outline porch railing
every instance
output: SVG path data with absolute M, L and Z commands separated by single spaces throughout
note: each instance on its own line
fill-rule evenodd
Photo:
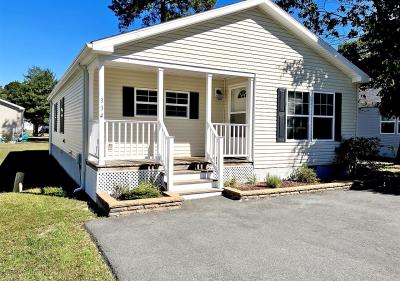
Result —
M 206 134 L 207 138 L 206 157 L 213 167 L 214 175 L 216 175 L 218 180 L 218 188 L 222 189 L 224 186 L 223 179 L 223 175 L 224 167 L 223 169 L 224 161 L 223 148 L 224 144 L 223 141 L 224 141 L 223 137 L 219 136 L 212 123 L 206 122 L 206 128 L 207 132 Z
M 94 121 L 89 122 L 89 147 L 88 149 L 89 155 L 93 156 L 97 158 L 98 158 L 99 152 L 99 125 L 98 120 Z
M 223 155 L 226 157 L 248 157 L 250 150 L 248 146 L 248 142 L 249 132 L 247 124 L 242 124 L 220 123 L 212 123 L 218 135 L 219 136 L 223 137 L 223 141 L 224 147 Z
M 115 159 L 119 160 L 128 159 L 156 159 L 157 129 L 158 124 L 157 121 L 145 121 L 111 120 L 105 120 L 105 159 L 108 160 Z
M 162 122 L 158 122 L 158 129 L 159 131 L 158 136 L 157 157 L 161 164 L 163 165 L 168 186 L 168 190 L 173 190 L 173 181 L 174 159 L 174 137 L 170 136 L 165 126 Z

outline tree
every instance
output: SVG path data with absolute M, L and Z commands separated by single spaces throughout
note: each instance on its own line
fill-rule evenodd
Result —
M 23 82 L 15 81 L 8 84 L 4 87 L 4 95 L 6 99 L 25 108 L 24 118 L 33 124 L 34 128 L 33 134 L 37 136 L 39 126 L 48 124 L 49 110 L 47 99 L 48 96 L 54 87 L 56 83 L 55 77 L 52 71 L 48 69 L 44 69 L 37 67 L 32 67 L 28 69 Z
M 141 20 L 143 26 L 148 26 L 159 23 L 196 13 L 209 10 L 214 7 L 216 0 L 157 0 L 153 1 L 149 0 L 112 0 L 112 4 L 108 6 L 118 18 L 119 22 L 119 29 L 122 30 L 126 29 L 137 20 Z

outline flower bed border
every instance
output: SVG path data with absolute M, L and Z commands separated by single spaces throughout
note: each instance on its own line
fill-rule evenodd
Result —
M 250 190 L 242 191 L 238 189 L 230 187 L 225 187 L 223 193 L 224 196 L 233 200 L 241 200 L 256 199 L 268 197 L 274 197 L 278 196 L 295 194 L 317 192 L 322 191 L 344 189 L 348 189 L 352 186 L 353 182 L 336 182 L 332 183 L 328 183 L 308 185 L 297 186 L 291 187 L 268 189 Z
M 169 192 L 163 192 L 163 197 L 142 199 L 130 200 L 117 200 L 111 196 L 106 192 L 98 192 L 97 196 L 100 207 L 105 211 L 107 216 L 117 216 L 134 213 L 144 213 L 152 211 L 157 211 L 177 209 L 181 207 L 184 199 L 177 193 Z

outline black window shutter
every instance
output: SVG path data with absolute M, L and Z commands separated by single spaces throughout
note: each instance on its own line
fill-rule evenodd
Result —
M 286 96 L 287 89 L 285 88 L 278 88 L 277 91 L 277 126 L 276 131 L 277 129 L 276 137 L 276 141 L 279 142 L 286 142 Z
M 190 92 L 190 100 L 189 115 L 190 119 L 199 119 L 199 93 L 197 92 Z
M 335 141 L 341 141 L 342 137 L 341 133 L 342 129 L 342 93 L 335 93 L 335 137 Z
M 121 115 L 129 117 L 135 116 L 135 91 L 133 87 L 123 87 L 123 114 Z

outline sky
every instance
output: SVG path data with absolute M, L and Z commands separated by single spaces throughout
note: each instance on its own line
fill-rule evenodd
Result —
M 51 69 L 55 74 L 59 79 L 86 42 L 119 33 L 117 18 L 108 7 L 112 0 L 40 0 L 6 1 L 0 0 L 0 86 L 16 80 L 23 80 L 23 76 L 32 65 Z M 217 7 L 239 2 L 239 0 L 217 0 Z M 138 28 L 142 24 L 136 23 L 132 28 Z

